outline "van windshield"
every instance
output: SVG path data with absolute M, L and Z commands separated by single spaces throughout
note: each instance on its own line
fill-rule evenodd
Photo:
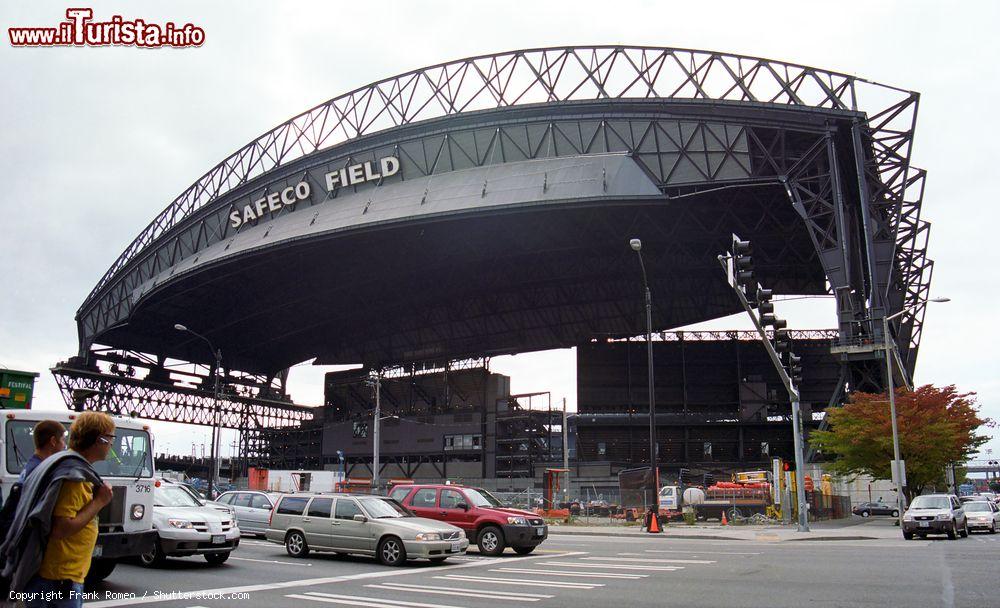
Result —
M 918 496 L 912 501 L 910 509 L 952 509 L 949 497 L 934 496 Z
M 106 460 L 95 463 L 94 467 L 102 477 L 151 477 L 153 472 L 151 443 L 148 432 L 140 430 L 117 428 L 115 441 Z M 38 421 L 28 420 L 10 420 L 6 426 L 6 469 L 9 474 L 19 475 L 34 452 L 32 432 Z M 68 431 L 70 424 L 64 422 L 63 425 Z

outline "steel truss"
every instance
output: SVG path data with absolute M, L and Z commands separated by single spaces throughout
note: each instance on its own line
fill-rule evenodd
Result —
M 849 280 L 832 280 L 842 308 L 841 333 L 860 315 L 876 319 L 913 304 L 915 308 L 892 328 L 909 372 L 913 372 L 933 263 L 926 259 L 928 224 L 919 217 L 925 173 L 909 164 L 919 94 L 838 73 L 766 59 L 694 50 L 645 47 L 600 46 L 531 49 L 469 58 L 415 70 L 355 90 L 317 106 L 268 131 L 219 163 L 183 192 L 139 234 L 102 277 L 79 311 L 82 356 L 97 332 L 128 316 L 129 293 L 151 274 L 224 237 L 229 227 L 209 208 L 226 202 L 220 198 L 314 153 L 399 126 L 476 111 L 542 104 L 560 104 L 615 100 L 682 100 L 764 104 L 771 107 L 814 108 L 854 116 L 852 155 L 832 148 L 828 133 L 818 136 L 808 161 L 794 165 L 771 163 L 771 177 L 782 178 L 797 209 L 807 221 L 826 270 Z M 665 142 L 676 156 L 708 180 L 719 178 L 721 167 L 741 165 L 744 147 L 754 160 L 747 169 L 768 167 L 767 157 L 779 156 L 782 137 L 754 129 L 731 133 L 706 125 L 679 131 L 649 124 L 641 136 L 633 129 L 627 135 L 609 121 L 601 123 L 602 133 L 590 132 L 581 150 L 599 142 L 608 150 L 619 139 L 661 182 L 668 197 L 685 189 L 670 184 L 674 169 L 646 153 Z M 536 157 L 540 150 L 574 140 L 552 123 L 536 125 L 534 149 L 530 137 L 515 137 L 500 128 L 468 158 L 476 164 L 493 163 L 498 149 L 520 157 Z M 861 255 L 840 261 L 854 216 L 863 224 L 863 243 L 846 243 Z M 446 135 L 435 159 L 409 159 L 432 173 L 446 145 L 451 159 L 454 143 Z M 852 209 L 837 198 L 856 190 L 861 208 Z M 154 245 L 173 234 L 178 238 L 159 250 Z M 199 218 L 203 221 L 188 232 L 177 230 Z M 692 147 L 696 141 L 711 141 L 710 147 Z
M 212 391 L 172 383 L 168 375 L 147 375 L 143 377 L 127 371 L 136 367 L 115 367 L 116 373 L 106 373 L 94 365 L 85 369 L 67 361 L 51 369 L 68 408 L 75 407 L 73 391 L 83 389 L 96 391 L 95 396 L 83 403 L 83 407 L 119 415 L 211 426 L 215 402 Z M 251 389 L 232 385 L 228 376 L 219 404 L 218 424 L 223 427 L 248 431 L 259 429 L 288 428 L 297 426 L 313 419 L 314 409 L 284 401 L 278 401 L 250 395 Z M 125 354 L 104 359 L 137 360 Z M 208 380 L 201 383 L 204 387 L 212 387 Z

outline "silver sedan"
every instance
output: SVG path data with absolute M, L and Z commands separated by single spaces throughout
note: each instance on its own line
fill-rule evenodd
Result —
M 967 517 L 969 531 L 978 529 L 987 531 L 991 534 L 995 534 L 1000 527 L 1000 510 L 997 505 L 989 501 L 983 501 L 966 502 L 963 507 Z

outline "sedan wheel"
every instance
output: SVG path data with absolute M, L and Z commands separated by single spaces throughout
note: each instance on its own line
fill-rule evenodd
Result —
M 386 537 L 380 542 L 377 553 L 379 561 L 383 564 L 389 566 L 398 566 L 403 564 L 406 560 L 406 552 L 401 540 L 395 537 Z
M 897 518 L 899 517 L 899 511 L 897 510 L 893 510 L 892 513 L 892 517 Z
M 870 515 L 871 514 L 867 511 L 862 511 L 861 516 L 864 518 L 868 518 Z

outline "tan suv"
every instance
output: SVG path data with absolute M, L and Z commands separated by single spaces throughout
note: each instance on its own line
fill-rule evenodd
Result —
M 340 494 L 331 495 L 313 494 L 283 495 L 273 509 L 266 534 L 267 540 L 285 545 L 287 553 L 293 557 L 305 557 L 311 550 L 350 554 L 374 555 L 384 565 L 395 566 L 404 564 L 407 559 L 428 559 L 433 562 L 442 562 L 451 556 L 464 554 L 470 543 L 460 528 L 446 523 L 419 517 L 389 498 L 379 496 Z

